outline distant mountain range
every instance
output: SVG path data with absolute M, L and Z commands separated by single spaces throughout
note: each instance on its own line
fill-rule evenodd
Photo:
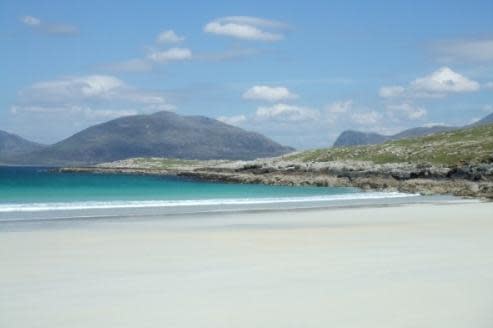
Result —
M 334 143 L 333 147 L 343 147 L 360 145 L 381 144 L 389 141 L 430 135 L 435 133 L 451 131 L 462 127 L 442 126 L 433 126 L 431 127 L 420 127 L 408 129 L 393 135 L 386 135 L 370 132 L 364 132 L 351 130 L 347 130 L 341 133 Z M 476 126 L 493 123 L 493 113 L 472 124 L 463 127 Z
M 493 123 L 493 113 L 490 114 L 478 121 L 468 126 L 478 126 L 486 124 L 490 124 Z
M 0 130 L 0 163 L 2 159 L 21 155 L 43 149 L 46 146 L 44 145 L 29 141 L 17 135 L 6 132 Z
M 251 159 L 276 156 L 293 151 L 293 148 L 283 146 L 257 133 L 247 131 L 210 118 L 199 116 L 183 116 L 170 112 L 164 111 L 148 115 L 141 115 L 122 117 L 88 128 L 68 138 L 50 146 L 36 148 L 34 143 L 32 150 L 14 153 L 10 151 L 0 152 L 0 161 L 21 164 L 52 165 L 85 165 L 118 160 L 135 157 L 165 157 L 185 159 Z
M 251 132 L 202 116 L 183 116 L 170 112 L 164 111 L 148 115 L 140 115 L 123 117 L 90 127 L 64 140 L 49 146 L 32 142 L 10 133 L 0 131 L 0 163 L 7 164 L 68 166 L 73 165 L 88 165 L 125 159 L 135 157 L 163 157 L 185 159 L 227 159 L 236 160 L 278 156 L 295 150 L 290 147 L 283 146 L 257 133 Z M 458 127 L 442 126 L 420 127 L 406 130 L 394 135 L 383 135 L 376 133 L 347 130 L 343 132 L 334 143 L 334 147 L 375 144 L 379 144 L 389 141 L 422 136 L 458 129 Z M 493 122 L 493 113 L 479 121 L 467 126 L 477 126 Z

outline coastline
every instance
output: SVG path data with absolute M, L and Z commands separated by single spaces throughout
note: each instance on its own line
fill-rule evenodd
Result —
M 124 174 L 173 175 L 193 178 L 208 181 L 278 185 L 289 185 L 298 186 L 305 185 L 325 187 L 355 187 L 363 190 L 386 191 L 395 191 L 407 193 L 419 193 L 423 195 L 449 195 L 493 200 L 493 164 L 465 165 L 458 167 L 448 167 L 405 163 L 377 164 L 359 161 L 346 161 L 316 162 L 308 163 L 288 160 L 283 157 L 272 158 L 249 161 L 198 161 L 191 163 L 176 163 L 172 165 L 161 167 L 143 164 L 139 159 L 126 160 L 86 167 L 68 167 L 59 169 L 60 172 L 79 172 Z
M 374 207 L 189 215 L 174 217 L 136 217 L 125 219 L 80 220 L 46 223 L 42 225 L 20 223 L 0 231 L 0 261 L 4 264 L 0 274 L 1 326 L 31 327 L 34 321 L 40 326 L 103 327 L 153 327 L 160 325 L 179 327 L 247 327 L 326 326 L 379 327 L 427 326 L 432 321 L 435 326 L 449 328 L 490 327 L 493 320 L 491 312 L 493 277 L 487 273 L 493 270 L 491 231 L 493 204 L 488 202 L 472 203 L 420 204 Z
M 358 208 L 377 208 L 416 205 L 482 204 L 482 201 L 475 199 L 465 199 L 448 196 L 422 196 L 410 194 L 372 192 L 359 194 L 354 198 L 352 194 L 324 197 L 305 198 L 251 199 L 242 200 L 234 199 L 215 199 L 200 201 L 192 201 L 188 200 L 177 203 L 172 202 L 148 201 L 90 203 L 28 204 L 0 211 L 0 230 L 22 223 L 42 224 L 42 223 L 84 220 L 84 221 L 109 219 L 113 220 L 130 219 L 134 217 L 145 218 L 161 218 L 194 216 L 225 215 L 241 215 L 251 213 L 259 213 L 298 212 L 324 210 L 328 211 Z

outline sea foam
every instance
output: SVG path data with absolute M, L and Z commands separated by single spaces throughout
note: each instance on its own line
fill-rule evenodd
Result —
M 418 196 L 418 194 L 408 194 L 396 192 L 363 192 L 359 193 L 355 193 L 335 195 L 302 196 L 294 197 L 238 198 L 202 199 L 178 200 L 150 200 L 134 201 L 130 200 L 120 201 L 85 201 L 63 202 L 29 203 L 10 203 L 0 204 L 0 213 L 19 212 L 32 212 L 66 210 L 105 209 L 144 208 L 158 208 L 205 206 L 238 205 L 272 204 L 295 203 L 308 203 L 363 200 L 395 198 L 400 198 Z

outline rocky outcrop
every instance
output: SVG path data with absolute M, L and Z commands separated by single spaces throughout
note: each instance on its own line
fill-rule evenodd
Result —
M 87 169 L 94 171 L 152 174 L 172 174 L 210 180 L 251 183 L 295 185 L 338 186 L 351 186 L 365 189 L 390 190 L 428 194 L 451 194 L 460 196 L 493 198 L 493 124 L 445 132 L 431 136 L 390 142 L 380 145 L 340 148 L 318 149 L 288 154 L 283 156 L 249 161 L 189 161 L 161 158 L 136 158 L 110 163 Z
M 291 161 L 281 157 L 275 158 L 251 161 L 209 161 L 190 163 L 162 168 L 146 166 L 141 163 L 133 166 L 131 161 L 127 161 L 124 165 L 120 162 L 101 165 L 97 167 L 81 168 L 67 168 L 62 171 L 87 171 L 105 173 L 150 174 L 186 176 L 211 181 L 243 183 L 258 183 L 276 185 L 301 185 L 358 187 L 367 190 L 391 190 L 405 192 L 427 194 L 449 194 L 459 196 L 488 198 L 493 200 L 493 163 L 447 167 L 421 164 L 399 163 L 375 164 L 371 162 L 355 161 L 307 162 Z

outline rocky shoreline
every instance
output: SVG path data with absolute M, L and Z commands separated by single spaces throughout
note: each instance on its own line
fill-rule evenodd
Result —
M 59 169 L 63 172 L 81 172 L 127 174 L 166 175 L 171 175 L 188 177 L 211 181 L 242 183 L 257 183 L 275 185 L 299 185 L 356 187 L 366 190 L 387 190 L 425 194 L 447 194 L 456 196 L 481 198 L 493 200 L 493 163 L 447 167 L 420 164 L 402 163 L 376 164 L 371 162 L 357 161 L 306 162 L 286 160 L 282 157 L 250 161 L 211 161 L 189 162 L 167 166 L 154 165 L 150 162 L 146 164 L 132 159 L 110 163 L 101 164 L 93 167 L 72 167 Z

